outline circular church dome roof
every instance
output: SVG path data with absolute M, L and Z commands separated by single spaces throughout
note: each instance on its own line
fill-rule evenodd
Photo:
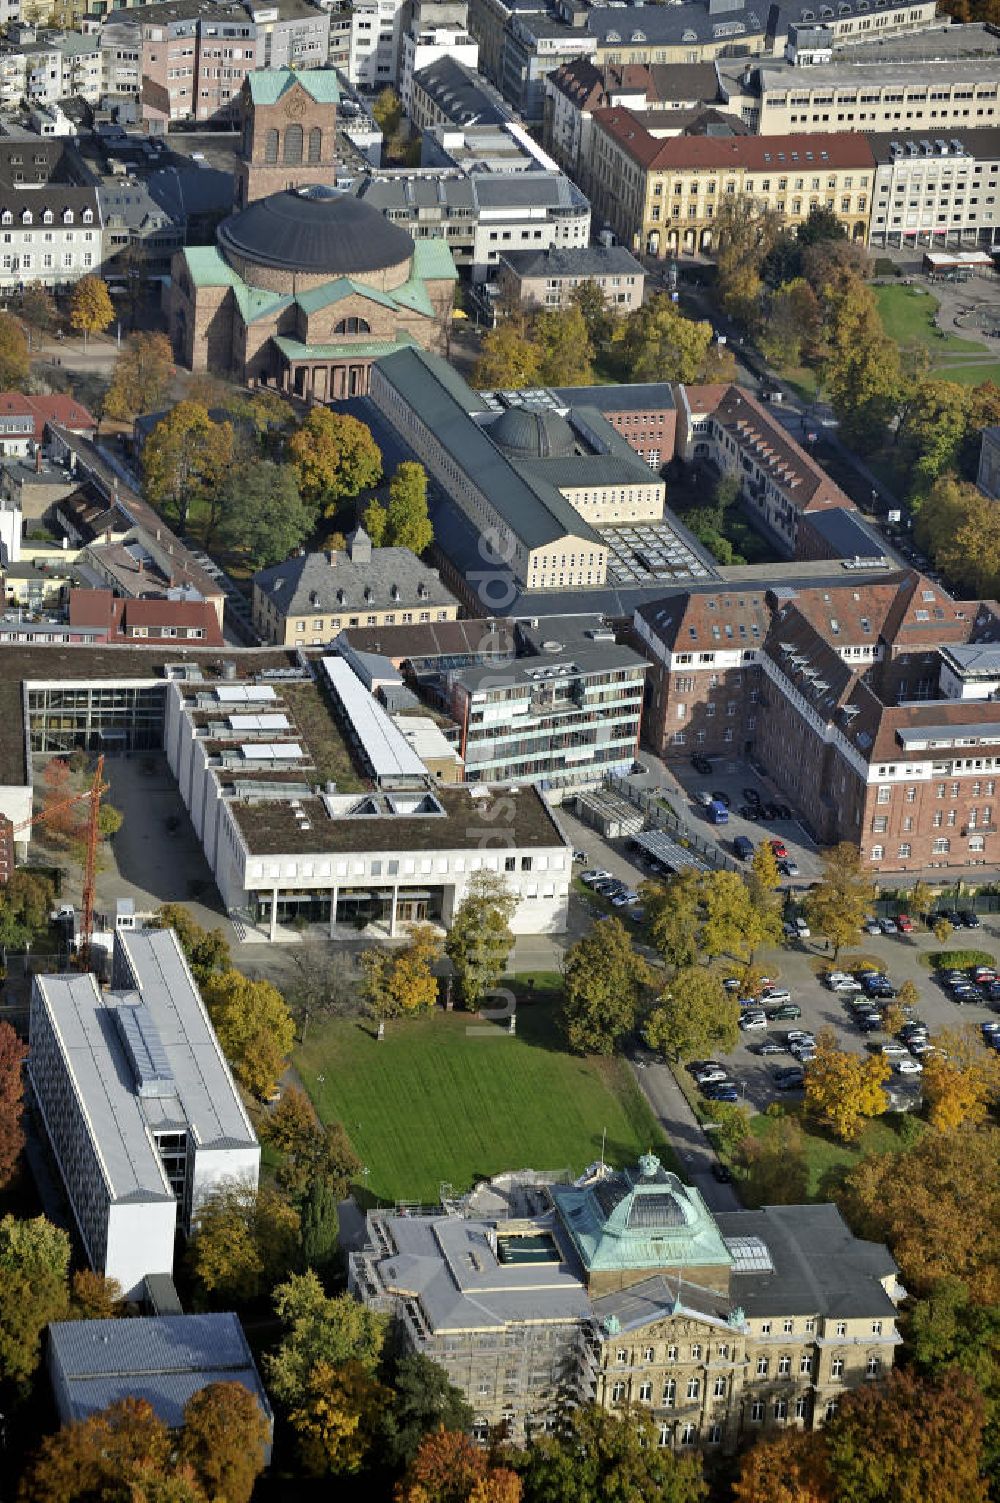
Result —
M 507 409 L 490 427 L 489 432 L 494 442 L 510 454 L 525 457 L 554 457 L 571 454 L 575 446 L 574 434 L 567 420 L 556 411 L 512 407 Z
M 311 188 L 278 192 L 256 202 L 224 221 L 218 231 L 219 246 L 253 263 L 311 275 L 324 274 L 332 277 L 374 272 L 399 265 L 413 256 L 413 240 L 405 230 L 387 220 L 377 209 L 351 194 Z

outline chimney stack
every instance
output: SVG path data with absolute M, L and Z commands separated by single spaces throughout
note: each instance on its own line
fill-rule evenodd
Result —
M 40 443 L 36 445 L 35 452 L 35 473 L 40 474 L 42 470 L 42 449 Z

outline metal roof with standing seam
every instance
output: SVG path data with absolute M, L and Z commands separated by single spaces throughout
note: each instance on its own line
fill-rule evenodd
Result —
M 367 690 L 344 659 L 330 656 L 322 659 L 324 673 L 346 716 L 377 781 L 399 777 L 427 777 L 427 769 L 391 718 Z

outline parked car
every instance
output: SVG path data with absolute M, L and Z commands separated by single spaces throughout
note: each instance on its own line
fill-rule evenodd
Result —
M 774 1076 L 774 1084 L 776 1089 L 783 1092 L 798 1090 L 804 1088 L 805 1074 L 800 1067 L 783 1074 Z
M 853 978 L 847 977 L 832 984 L 831 989 L 839 995 L 848 996 L 860 996 L 863 990 L 861 984 Z
M 731 1183 L 733 1178 L 731 1170 L 727 1166 L 717 1159 L 713 1159 L 711 1174 L 720 1183 Z
M 787 849 L 783 841 L 777 838 L 775 838 L 770 841 L 771 848 L 774 855 L 777 859 L 782 860 L 787 859 L 788 854 Z
M 905 913 L 897 916 L 896 923 L 898 931 L 903 934 L 911 934 L 914 928 L 913 923 L 909 916 Z
M 777 803 L 773 806 L 777 811 L 776 817 L 783 820 L 792 818 L 792 811 L 790 807 L 783 803 Z
M 881 928 L 878 920 L 873 917 L 867 917 L 862 924 L 862 928 L 863 932 L 869 935 L 881 935 Z
M 710 797 L 715 801 L 722 804 L 727 810 L 731 809 L 731 799 L 729 795 L 723 791 L 714 790 Z
M 811 1032 L 802 1030 L 791 1030 L 786 1033 L 785 1038 L 786 1043 L 790 1049 L 793 1045 L 800 1044 L 815 1045 L 815 1037 Z
M 800 938 L 806 939 L 811 937 L 811 931 L 805 919 L 800 916 L 796 916 L 792 921 Z
M 765 1031 L 768 1025 L 767 1018 L 762 1014 L 750 1013 L 746 1013 L 739 1019 L 739 1026 L 743 1031 L 748 1032 Z
M 789 858 L 778 863 L 779 871 L 785 876 L 790 877 L 794 877 L 798 876 L 800 870 L 797 863 L 793 859 Z
M 574 863 L 580 863 L 586 865 L 589 859 L 589 857 L 586 851 L 577 849 L 573 851 L 573 855 L 572 858 Z
M 697 790 L 693 795 L 694 802 L 700 807 L 706 809 L 712 804 L 714 795 L 706 790 Z
M 785 988 L 769 984 L 762 987 L 760 995 L 763 1002 L 767 1004 L 775 1004 L 791 1001 L 791 993 Z
M 752 841 L 746 836 L 740 835 L 734 841 L 734 854 L 741 860 L 746 861 L 752 858 L 754 851 L 754 846 Z
M 895 1073 L 906 1075 L 914 1075 L 922 1073 L 923 1067 L 919 1059 L 911 1056 L 894 1060 L 893 1069 Z
M 699 1085 L 727 1079 L 727 1069 L 718 1061 L 706 1061 L 692 1071 L 695 1079 Z
M 695 753 L 691 758 L 691 763 L 697 773 L 704 775 L 709 775 L 712 771 L 712 763 L 707 757 L 699 753 Z
M 742 983 L 739 977 L 726 977 L 723 981 L 723 987 L 728 992 L 739 992 Z
M 770 1039 L 764 1039 L 750 1046 L 754 1053 L 761 1056 L 768 1056 L 783 1053 L 783 1048 L 777 1041 Z
M 757 789 L 748 786 L 742 789 L 742 796 L 748 804 L 755 805 L 760 805 L 762 801 L 760 793 Z
M 585 871 L 581 874 L 581 880 L 589 886 L 595 886 L 598 882 L 612 880 L 612 874 L 604 869 L 598 868 Z
M 961 914 L 962 923 L 965 928 L 970 929 L 977 929 L 981 927 L 981 923 L 977 915 L 971 911 L 966 911 Z
M 707 1099 L 719 1102 L 736 1103 L 739 1099 L 739 1094 L 736 1084 L 730 1081 L 725 1081 L 709 1087 L 703 1092 Z
M 908 1052 L 905 1046 L 897 1042 L 886 1042 L 881 1045 L 879 1051 L 883 1057 L 891 1060 L 903 1058 Z
M 894 919 L 890 917 L 883 917 L 878 924 L 883 935 L 893 935 L 898 933 L 897 925 Z
M 770 1020 L 775 1021 L 796 1020 L 802 1017 L 801 1008 L 796 1004 L 788 1002 L 773 1008 L 767 1009 L 766 1014 Z
M 814 1044 L 808 1043 L 797 1043 L 791 1046 L 790 1051 L 792 1054 L 800 1063 L 805 1064 L 810 1062 L 816 1058 L 816 1049 Z

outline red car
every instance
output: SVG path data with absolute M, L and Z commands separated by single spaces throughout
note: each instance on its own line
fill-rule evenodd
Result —
M 785 844 L 778 838 L 770 840 L 770 846 L 775 857 L 780 860 L 787 858 L 787 850 Z
M 909 934 L 913 932 L 913 923 L 907 914 L 899 914 L 896 919 L 897 928 L 900 933 Z

